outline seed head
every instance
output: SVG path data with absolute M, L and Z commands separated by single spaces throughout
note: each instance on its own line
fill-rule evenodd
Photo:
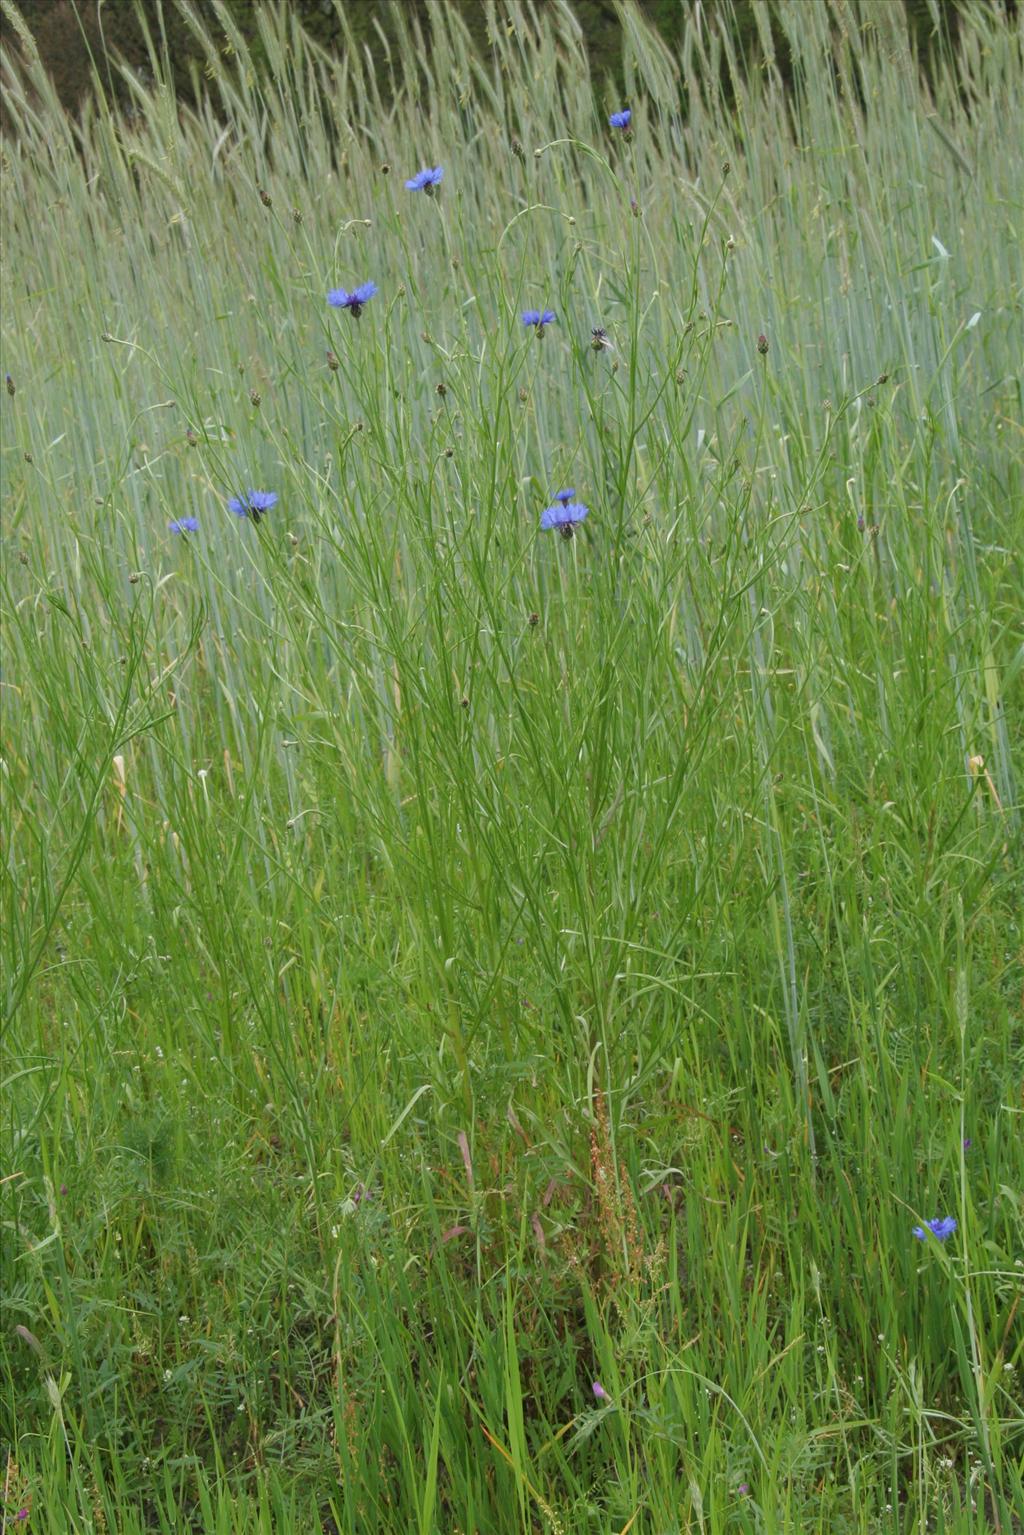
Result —
M 16 390 L 15 384 L 9 371 L 5 376 L 5 382 L 6 390 L 9 396 L 14 397 Z
M 257 191 L 263 206 L 268 208 L 272 206 L 272 199 L 263 187 L 257 187 Z
M 762 333 L 757 337 L 757 351 L 760 356 L 767 356 L 769 349 L 769 344 L 767 336 Z

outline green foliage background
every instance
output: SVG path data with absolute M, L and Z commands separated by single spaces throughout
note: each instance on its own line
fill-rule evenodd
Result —
M 294 5 L 261 9 L 259 39 L 204 37 L 196 107 L 174 12 L 165 13 L 173 70 L 135 58 L 122 111 L 100 97 L 71 120 L 27 36 L 1 60 L 11 131 L 2 141 L 2 426 L 0 862 L 0 1471 L 32 1534 L 415 1535 L 1016 1535 L 1024 1518 L 1024 1225 L 1022 868 L 1024 428 L 1021 144 L 1008 132 L 1023 94 L 1024 33 L 1009 6 L 973 5 L 923 74 L 901 5 L 778 0 L 742 60 L 732 30 L 681 7 L 682 47 L 669 47 L 634 6 L 617 12 L 633 136 L 609 131 L 610 84 L 565 7 L 519 5 L 482 52 L 452 6 L 436 6 L 424 51 L 404 6 L 387 12 L 395 57 L 418 59 L 417 90 L 303 37 Z M 592 507 L 572 541 L 539 531 L 540 509 L 567 483 Z M 327 306 L 327 290 L 373 278 L 381 289 L 358 321 Z M 260 524 L 232 516 L 226 500 L 251 485 L 281 493 Z M 428 156 L 446 165 L 440 196 L 406 193 L 402 176 Z M 954 1215 L 950 1241 L 914 1240 L 917 1222 Z M 543 339 L 522 327 L 523 308 L 558 310 Z
M 34 34 L 43 59 L 66 106 L 76 108 L 89 88 L 94 64 L 108 50 L 136 67 L 146 67 L 147 54 L 136 6 L 125 0 L 100 5 L 96 0 L 19 0 L 19 9 Z M 457 11 L 481 54 L 489 52 L 493 27 L 506 25 L 504 6 L 479 0 L 340 0 L 350 35 L 382 65 L 396 39 L 395 8 L 399 6 L 429 32 L 432 15 L 440 5 Z M 622 27 L 619 0 L 563 0 L 580 27 L 594 80 L 622 85 Z M 928 58 L 937 42 L 957 39 L 960 21 L 960 0 L 881 0 L 903 6 L 921 57 Z M 193 36 L 171 4 L 162 11 L 177 93 L 185 100 L 192 98 L 191 70 L 200 61 Z M 343 48 L 346 36 L 334 0 L 290 0 L 290 8 L 310 36 L 329 49 Z M 741 51 L 757 50 L 757 25 L 753 0 L 705 0 L 703 12 L 730 27 Z M 671 47 L 678 44 L 696 0 L 638 0 L 638 8 Z M 251 46 L 258 48 L 257 13 L 261 0 L 223 0 L 224 8 Z M 214 35 L 218 32 L 217 0 L 193 0 L 192 8 Z M 788 75 L 788 51 L 783 31 L 775 28 L 783 74 Z M 142 0 L 144 14 L 153 22 L 160 11 L 154 0 Z M 850 13 L 870 15 L 870 5 L 854 0 Z M 539 11 L 553 5 L 553 0 L 541 0 Z

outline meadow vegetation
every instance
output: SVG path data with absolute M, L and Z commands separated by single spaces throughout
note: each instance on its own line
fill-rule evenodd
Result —
M 456 9 L 437 4 L 430 38 L 407 28 L 402 77 L 320 51 L 285 6 L 260 8 L 262 71 L 245 49 L 208 46 L 199 108 L 176 102 L 151 6 L 152 80 L 129 78 L 130 114 L 105 105 L 116 62 L 97 58 L 97 97 L 70 121 L 5 0 L 3 199 L 3 1120 L 0 1428 L 4 1530 L 416 1535 L 1013 1532 L 1024 1528 L 1024 1177 L 1020 810 L 1024 513 L 1022 357 L 1023 19 L 997 3 L 962 7 L 957 56 L 937 47 L 925 76 L 898 6 L 777 0 L 752 69 L 698 6 L 675 57 L 632 7 L 623 8 L 625 100 L 593 78 L 568 4 L 495 9 L 489 56 L 473 53 Z M 568 487 L 590 512 L 565 538 L 540 517 Z M 326 302 L 367 282 L 377 293 L 345 309 Z M 242 516 L 253 489 L 278 497 L 261 516 Z M 403 185 L 429 165 L 445 171 L 434 190 Z M 793 79 L 784 87 L 773 49 L 782 31 Z

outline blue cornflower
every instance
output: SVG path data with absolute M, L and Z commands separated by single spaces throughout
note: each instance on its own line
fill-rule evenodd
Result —
M 573 537 L 576 525 L 582 522 L 588 516 L 589 510 L 585 504 L 572 501 L 563 502 L 559 497 L 556 503 L 545 509 L 540 518 L 540 529 L 545 530 L 557 528 L 564 538 L 568 539 Z
M 631 121 L 631 109 L 627 108 L 612 113 L 609 118 L 609 124 L 614 128 L 622 130 L 628 129 Z
M 554 501 L 559 502 L 565 505 L 574 500 L 576 493 L 575 489 L 564 489 L 554 494 Z
M 327 295 L 327 301 L 332 307 L 349 309 L 355 319 L 359 317 L 364 306 L 379 291 L 374 281 L 367 281 L 351 292 L 345 290 L 341 288 L 330 290 Z
M 199 527 L 198 519 L 194 516 L 190 515 L 178 519 L 172 520 L 168 523 L 168 528 L 171 533 L 178 535 L 196 532 Z
M 243 496 L 229 498 L 228 508 L 236 515 L 243 518 L 248 517 L 255 523 L 269 510 L 277 504 L 279 498 L 277 493 L 249 489 Z
M 421 190 L 432 196 L 435 189 L 443 179 L 444 172 L 441 166 L 423 168 L 405 183 L 406 190 L 415 191 Z
M 531 310 L 523 311 L 521 317 L 524 326 L 535 328 L 538 336 L 543 335 L 545 327 L 555 322 L 556 316 L 553 311 L 547 309 L 543 310 Z
M 945 1241 L 956 1231 L 958 1223 L 955 1217 L 947 1216 L 926 1221 L 924 1226 L 916 1226 L 912 1228 L 912 1234 L 919 1241 L 925 1241 L 929 1233 L 940 1241 Z

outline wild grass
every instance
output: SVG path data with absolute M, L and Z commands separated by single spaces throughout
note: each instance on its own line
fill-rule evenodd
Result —
M 126 121 L 98 101 L 68 122 L 5 1 L 9 137 L 3 144 L 3 492 L 3 1528 L 42 1531 L 621 1532 L 1013 1532 L 1024 1519 L 1024 1182 L 1020 810 L 1024 508 L 1022 360 L 1022 21 L 995 3 L 964 8 L 958 57 L 938 46 L 928 75 L 912 55 L 900 6 L 786 1 L 760 10 L 762 56 L 736 59 L 727 24 L 695 6 L 675 58 L 632 8 L 623 12 L 633 137 L 615 134 L 568 5 L 494 9 L 492 55 L 474 58 L 453 9 L 437 5 L 429 44 L 396 15 L 414 71 L 376 80 L 359 55 L 323 57 L 286 8 L 261 8 L 262 58 L 209 41 L 199 110 L 170 94 L 154 8 L 152 68 Z M 537 530 L 540 512 L 567 485 L 592 509 L 572 541 Z M 326 307 L 326 290 L 374 279 L 381 290 L 358 319 Z M 258 524 L 231 516 L 226 499 L 254 486 L 281 498 Z M 405 192 L 404 178 L 435 162 L 446 170 L 438 198 Z M 949 1214 L 952 1238 L 915 1241 L 913 1226 Z M 549 305 L 558 320 L 539 338 L 518 312 Z

